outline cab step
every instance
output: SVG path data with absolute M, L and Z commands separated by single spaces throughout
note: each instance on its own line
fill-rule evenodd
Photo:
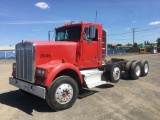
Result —
M 98 69 L 88 69 L 86 70 L 82 70 L 80 71 L 83 76 L 84 76 L 84 80 L 88 88 L 92 88 L 106 83 L 106 81 L 102 74 L 103 74 L 103 71 L 99 71 Z

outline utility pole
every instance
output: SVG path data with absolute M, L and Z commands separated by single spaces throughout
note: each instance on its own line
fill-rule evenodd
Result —
M 133 44 L 134 46 L 135 38 L 135 28 L 131 29 L 133 30 Z
M 133 34 L 133 46 L 135 42 L 135 29 L 137 28 L 132 28 Z

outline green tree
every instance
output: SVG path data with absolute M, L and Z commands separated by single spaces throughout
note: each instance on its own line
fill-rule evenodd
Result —
M 122 46 L 122 44 L 117 44 L 117 46 Z
M 155 41 L 157 41 L 157 46 L 160 46 L 160 38 L 159 38 Z
M 107 44 L 107 48 L 110 49 L 111 49 L 111 44 Z
M 139 47 L 137 46 L 139 45 L 135 42 L 133 46 L 135 48 Z
M 150 45 L 149 41 L 147 41 L 147 45 Z
M 132 44 L 128 43 L 127 46 L 132 46 Z

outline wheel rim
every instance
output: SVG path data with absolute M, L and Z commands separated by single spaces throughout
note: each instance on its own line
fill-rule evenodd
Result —
M 119 67 L 115 67 L 113 71 L 113 76 L 115 80 L 119 80 L 120 76 L 120 71 Z
M 64 84 L 60 85 L 57 89 L 55 94 L 56 100 L 56 101 L 61 104 L 66 104 L 67 103 L 72 99 L 73 95 L 73 89 L 71 85 L 69 84 Z
M 145 64 L 144 68 L 144 72 L 147 73 L 148 73 L 148 64 Z
M 136 75 L 139 76 L 140 76 L 140 72 L 141 70 L 139 65 L 137 65 L 136 68 Z

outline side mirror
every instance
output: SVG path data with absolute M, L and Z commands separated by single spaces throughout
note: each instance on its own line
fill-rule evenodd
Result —
M 50 31 L 48 31 L 48 39 L 50 42 Z
M 55 30 L 57 29 L 48 31 L 48 39 L 49 41 L 53 40 L 53 39 L 55 36 Z M 51 32 L 52 34 L 53 37 L 51 39 Z
M 96 27 L 93 25 L 89 27 L 90 31 L 89 35 L 91 39 L 95 38 L 96 34 Z

